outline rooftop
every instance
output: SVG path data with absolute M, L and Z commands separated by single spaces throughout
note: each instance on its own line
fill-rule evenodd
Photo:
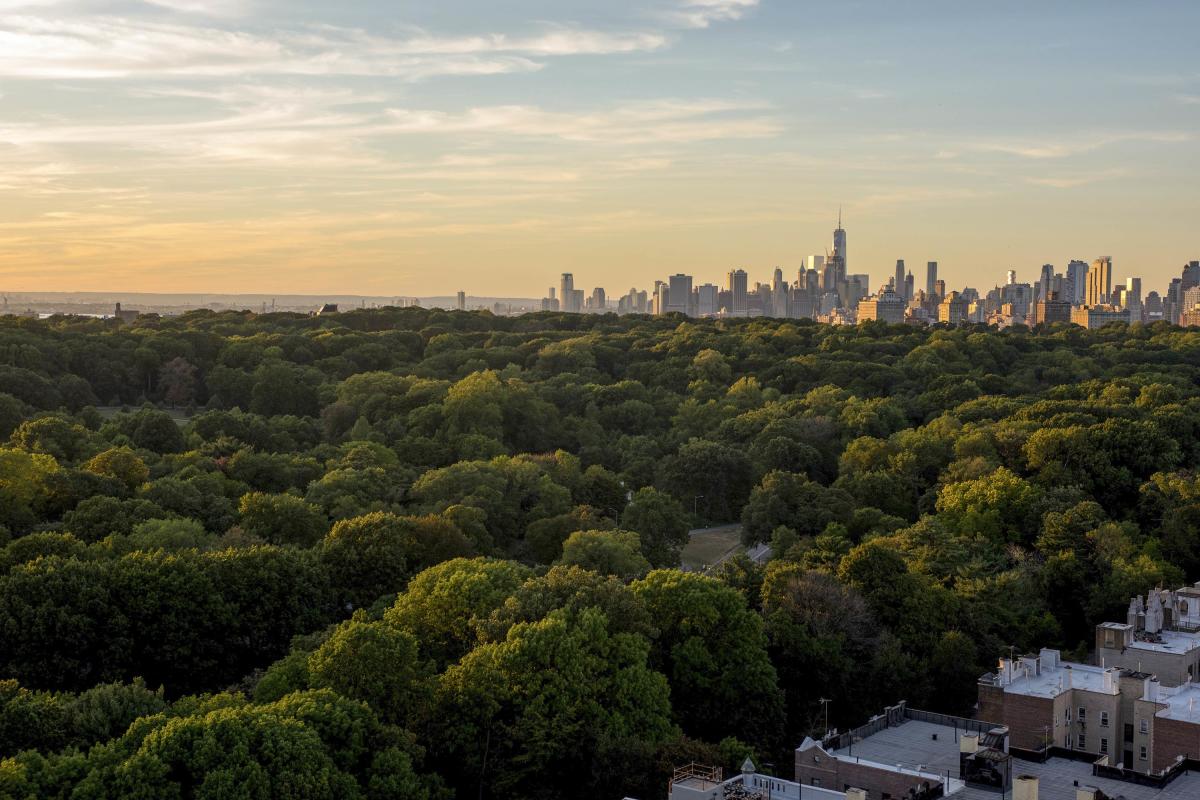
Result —
M 753 763 L 747 760 L 742 773 L 723 780 L 719 770 L 695 764 L 676 769 L 670 788 L 670 800 L 846 800 L 846 795 L 842 792 L 804 785 L 755 772 Z
M 1163 630 L 1156 634 L 1150 634 L 1138 633 L 1130 648 L 1148 650 L 1157 652 L 1178 653 L 1186 653 L 1200 647 L 1200 633 L 1168 630 Z
M 1015 661 L 1002 660 L 1000 669 L 994 679 L 1006 692 L 1039 697 L 1052 698 L 1072 689 L 1112 695 L 1119 693 L 1119 670 L 1078 663 L 1062 662 L 1057 651 L 1043 650 L 1039 656 L 1024 656 Z
M 959 736 L 963 733 L 962 729 L 920 721 L 910 720 L 901 725 L 886 728 L 846 748 L 836 751 L 838 757 L 857 757 L 886 764 L 923 765 L 931 772 L 956 775 L 958 771 Z M 1075 788 L 1089 786 L 1098 788 L 1111 797 L 1129 800 L 1194 800 L 1200 796 L 1200 774 L 1184 774 L 1162 789 L 1096 777 L 1092 775 L 1090 763 L 1054 758 L 1040 764 L 1013 758 L 1013 775 L 1034 775 L 1040 779 L 1039 800 L 1076 800 Z M 1001 796 L 994 790 L 967 787 L 953 796 L 954 800 L 997 800 Z
M 1194 723 L 1200 723 L 1200 686 L 1188 683 L 1176 688 L 1158 688 L 1158 702 L 1164 703 L 1167 707 L 1157 712 L 1155 717 L 1184 721 Z

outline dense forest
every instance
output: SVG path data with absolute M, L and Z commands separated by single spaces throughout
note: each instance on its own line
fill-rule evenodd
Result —
M 0 798 L 562 798 L 662 797 L 671 766 L 696 761 L 733 767 L 747 754 L 789 776 L 790 749 L 823 726 L 822 696 L 833 726 L 855 725 L 892 702 L 969 715 L 978 677 L 1006 652 L 1055 645 L 1084 658 L 1093 624 L 1122 616 L 1132 594 L 1200 578 L 1200 333 L 1164 325 L 1018 329 L 823 326 L 807 322 L 538 314 L 512 318 L 411 308 L 355 311 L 334 316 L 200 312 L 134 321 L 0 318 Z M 733 557 L 705 574 L 678 569 L 690 528 L 741 521 L 744 544 L 770 543 L 768 563 Z

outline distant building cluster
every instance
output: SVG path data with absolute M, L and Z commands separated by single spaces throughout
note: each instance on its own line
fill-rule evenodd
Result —
M 1114 286 L 1112 257 L 1102 257 L 1089 262 L 1072 260 L 1061 274 L 1050 264 L 1043 265 L 1035 282 L 1019 282 L 1016 270 L 1008 270 L 1005 283 L 983 292 L 971 287 L 950 291 L 938 275 L 938 261 L 927 262 L 924 286 L 918 289 L 913 273 L 901 258 L 886 282 L 872 291 L 869 274 L 848 271 L 847 235 L 840 218 L 828 253 L 808 256 L 792 281 L 786 279 L 782 268 L 776 268 L 771 281 L 750 283 L 746 269 L 729 270 L 723 285 L 697 284 L 692 275 L 678 274 L 656 281 L 651 292 L 634 288 L 611 303 L 601 287 L 588 294 L 576 287 L 573 273 L 563 273 L 558 287 L 550 287 L 540 309 L 575 313 L 662 314 L 676 313 L 694 317 L 767 317 L 816 320 L 837 325 L 876 320 L 917 325 L 985 323 L 999 327 L 1064 322 L 1097 329 L 1110 322 L 1149 323 L 1163 320 L 1182 325 L 1200 325 L 1200 261 L 1189 262 L 1161 295 L 1153 290 L 1144 296 L 1141 277 L 1132 277 Z

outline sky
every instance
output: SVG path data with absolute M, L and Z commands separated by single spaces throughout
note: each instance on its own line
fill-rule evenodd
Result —
M 848 236 L 848 270 L 884 283 L 902 257 L 923 285 L 925 262 L 936 259 L 950 288 L 994 286 L 1010 268 L 1032 283 L 1042 264 L 1112 255 L 1115 278 L 1142 275 L 1146 290 L 1161 289 L 1186 261 L 1200 258 L 1200 4 L 1192 0 L 825 0 L 425 0 L 0 0 L 0 291 L 332 292 L 389 295 L 541 296 L 567 270 L 581 287 L 604 286 L 612 297 L 680 271 L 717 284 L 736 266 L 765 281 L 777 265 L 793 276 L 805 256 L 827 250 L 840 206 Z

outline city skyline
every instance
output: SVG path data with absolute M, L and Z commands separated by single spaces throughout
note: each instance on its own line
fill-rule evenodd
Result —
M 501 7 L 463 1 L 395 10 L 381 3 L 323 4 L 270 0 L 0 0 L 0 187 L 0 288 L 10 291 L 90 290 L 441 295 L 465 287 L 479 295 L 540 295 L 547 275 L 569 271 L 619 291 L 652 274 L 722 275 L 731 268 L 793 271 L 825 238 L 839 204 L 856 236 L 854 259 L 876 276 L 902 255 L 914 267 L 936 259 L 948 285 L 980 283 L 979 277 L 1102 253 L 1150 286 L 1162 286 L 1194 255 L 1200 79 L 1192 55 L 1200 8 L 1178 0 L 1131 5 L 1112 2 L 1017 3 L 966 8 L 939 0 L 812 5 L 766 0 L 653 0 L 605 4 L 519 0 Z

